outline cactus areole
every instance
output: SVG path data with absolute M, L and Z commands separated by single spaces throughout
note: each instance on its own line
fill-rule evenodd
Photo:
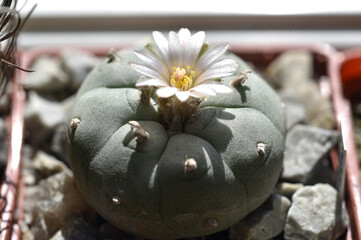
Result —
M 209 45 L 204 42 L 204 31 L 191 35 L 188 29 L 181 29 L 178 33 L 170 32 L 168 38 L 159 32 L 153 32 L 153 42 L 137 48 L 114 53 L 92 70 L 79 90 L 75 104 L 72 110 L 67 131 L 67 144 L 68 154 L 76 182 L 85 199 L 108 221 L 124 231 L 152 239 L 172 239 L 202 236 L 226 229 L 240 220 L 266 200 L 271 193 L 282 168 L 285 134 L 285 117 L 279 98 L 264 80 L 250 69 L 244 61 L 228 51 L 228 44 Z

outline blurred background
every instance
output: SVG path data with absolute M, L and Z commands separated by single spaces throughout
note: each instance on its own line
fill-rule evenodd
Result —
M 119 45 L 130 44 L 148 35 L 153 30 L 177 30 L 181 27 L 186 27 L 193 31 L 200 30 L 207 30 L 207 40 L 212 41 L 226 41 L 232 43 L 291 43 L 320 42 L 329 43 L 338 48 L 347 48 L 361 45 L 361 1 L 350 0 L 336 1 L 286 1 L 282 0 L 270 1 L 233 1 L 229 0 L 215 1 L 197 1 L 193 0 L 173 1 L 151 1 L 139 0 L 125 1 L 107 0 L 97 1 L 75 0 L 52 1 L 42 0 L 29 0 L 21 12 L 25 15 L 33 5 L 37 3 L 37 8 L 26 25 L 19 39 L 20 46 L 25 48 L 34 46 L 55 45 Z M 19 1 L 20 7 L 25 1 Z

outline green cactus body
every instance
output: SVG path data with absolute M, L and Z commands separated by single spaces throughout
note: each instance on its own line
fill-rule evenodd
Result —
M 89 75 L 80 89 L 70 118 L 78 120 L 68 128 L 68 154 L 77 185 L 85 198 L 104 218 L 117 227 L 131 233 L 154 239 L 173 239 L 205 235 L 225 229 L 240 220 L 266 200 L 272 191 L 281 171 L 284 147 L 285 131 L 285 120 L 279 97 L 256 73 L 249 74 L 246 82 L 236 87 L 232 94 L 220 94 L 206 99 L 199 105 L 199 117 L 186 123 L 182 132 L 171 132 L 166 130 L 161 123 L 157 106 L 152 98 L 149 105 L 140 102 L 140 91 L 134 86 L 140 75 L 129 66 L 129 62 L 140 61 L 130 49 L 118 52 L 119 60 L 110 62 L 106 60 L 95 68 Z M 137 121 L 149 134 L 149 139 L 141 143 L 137 142 L 133 135 L 129 121 Z M 241 59 L 232 54 L 225 54 L 224 58 L 234 58 L 238 63 L 238 73 L 249 68 Z M 186 159 L 191 159 L 192 166 L 188 169 L 186 165 Z M 227 77 L 221 80 L 229 83 L 233 77 Z

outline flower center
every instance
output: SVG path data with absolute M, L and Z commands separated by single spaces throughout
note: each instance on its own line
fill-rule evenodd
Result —
M 193 79 L 195 75 L 195 72 L 190 70 L 190 66 L 187 66 L 186 69 L 178 67 L 173 67 L 173 72 L 171 76 L 170 77 L 170 83 L 172 87 L 175 87 L 181 90 L 186 91 L 190 89 L 192 87 L 193 83 Z

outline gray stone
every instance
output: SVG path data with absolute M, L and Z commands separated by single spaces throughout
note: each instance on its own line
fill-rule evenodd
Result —
M 324 165 L 323 160 L 328 156 L 330 151 L 334 147 L 338 140 L 338 135 L 337 131 L 334 131 L 317 128 L 304 125 L 295 125 L 288 133 L 286 137 L 286 147 L 283 164 L 283 170 L 281 176 L 281 180 L 289 182 L 296 182 L 305 183 L 314 182 L 316 177 L 320 179 L 324 174 L 325 168 L 319 167 Z M 332 174 L 328 174 L 326 175 L 332 178 Z M 333 179 L 330 179 L 326 182 L 332 182 Z
M 51 237 L 50 240 L 66 240 L 66 239 L 63 235 L 61 230 L 57 231 L 54 235 L 54 236 Z
M 49 145 L 48 145 L 46 150 L 57 157 L 60 160 L 69 165 L 68 163 L 65 145 L 66 135 L 66 125 L 70 123 L 66 122 L 58 125 L 54 128 L 51 140 Z M 61 104 L 64 110 L 65 115 L 65 119 L 68 119 L 68 113 L 70 113 L 75 100 L 75 95 L 74 95 L 67 98 L 61 102 Z
M 66 138 L 66 126 L 67 125 L 63 124 L 56 127 L 51 141 L 50 149 L 51 153 L 55 155 L 58 159 L 68 164 L 66 152 L 66 148 L 65 144 Z
M 32 91 L 28 93 L 29 99 L 27 104 L 24 117 L 25 121 L 26 129 L 30 132 L 29 137 L 31 143 L 36 146 L 39 146 L 44 143 L 54 130 L 56 126 L 65 123 L 67 114 L 63 105 L 60 103 L 49 101 L 41 97 L 35 92 Z
M 326 240 L 337 239 L 345 230 L 349 222 L 347 212 L 344 203 L 340 204 L 337 192 L 333 187 L 327 184 L 318 184 L 314 186 L 306 186 L 301 188 L 293 195 L 291 208 L 289 210 L 284 231 L 284 235 L 285 239 L 300 240 L 309 239 Z
M 63 69 L 67 72 L 70 77 L 70 84 L 69 88 L 73 91 L 78 89 L 81 84 L 88 74 L 94 67 L 98 62 L 99 64 L 99 59 L 93 55 L 87 52 L 78 50 L 69 50 L 61 53 L 61 56 L 60 56 Z
M 21 233 L 22 233 L 21 239 L 24 240 L 34 240 L 34 237 L 30 229 L 29 230 L 29 226 L 23 221 L 22 220 L 19 224 Z
M 50 240 L 95 240 L 96 238 L 96 233 L 94 227 L 95 226 L 92 226 L 81 217 L 80 216 L 72 215 L 71 217 L 67 219 L 64 225 Z
M 288 198 L 289 199 L 291 199 L 294 193 L 300 188 L 304 186 L 304 185 L 300 183 L 295 183 L 281 182 L 276 184 L 275 192 Z
M 61 101 L 61 105 L 63 106 L 65 112 L 68 113 L 70 112 L 75 102 L 76 96 L 76 94 L 74 94 Z M 67 113 L 66 118 L 68 118 L 68 114 Z
M 305 184 L 308 185 L 314 185 L 318 183 L 326 183 L 331 185 L 335 187 L 336 185 L 336 175 L 332 167 L 332 165 L 330 159 L 327 154 L 327 157 L 321 159 L 314 167 Z
M 35 239 L 31 231 L 29 230 L 25 232 L 22 232 L 22 238 L 20 239 L 25 240 L 35 240 Z
M 295 79 L 298 81 L 303 81 L 311 76 L 313 72 L 313 59 L 312 54 L 306 51 L 292 50 L 293 51 L 288 51 L 282 54 L 278 57 L 267 67 L 265 71 L 265 75 L 267 79 L 273 88 L 278 89 L 291 85 L 290 80 L 295 81 Z
M 282 232 L 284 228 L 288 210 L 291 204 L 290 200 L 283 196 L 276 194 L 272 194 L 268 200 L 262 205 L 238 223 L 231 227 L 229 235 L 231 240 L 264 240 L 269 239 L 278 235 Z
M 38 58 L 31 68 L 33 70 L 35 70 L 35 72 L 28 74 L 23 83 L 24 87 L 29 90 L 33 90 L 42 93 L 58 92 L 66 88 L 69 83 L 69 76 L 63 71 L 61 67 L 60 60 L 56 58 L 47 56 L 43 56 Z
M 25 143 L 22 148 L 22 169 L 21 167 L 22 175 L 22 179 L 25 185 L 28 186 L 34 185 L 37 183 L 37 179 L 35 170 L 33 166 L 33 150 L 30 145 Z
M 31 207 L 35 207 L 36 202 L 40 196 L 38 196 L 40 192 L 44 192 L 45 191 L 36 185 L 40 181 L 47 178 L 52 175 L 62 172 L 64 172 L 68 175 L 71 175 L 71 171 L 62 163 L 52 156 L 42 151 L 38 150 L 34 156 L 32 148 L 28 145 L 24 143 L 22 154 L 22 179 L 26 186 L 26 194 L 29 196 L 36 196 L 35 200 L 31 198 L 26 200 L 26 207 L 27 211 L 24 212 L 24 222 L 31 226 L 34 219 Z
M 36 240 L 48 239 L 56 233 L 63 225 L 67 217 L 74 213 L 79 214 L 86 212 L 93 212 L 83 198 L 77 188 L 73 180 L 73 177 L 69 169 L 68 169 L 40 181 L 38 185 L 26 188 L 25 196 L 27 200 L 24 205 L 24 209 L 25 213 L 30 213 L 32 216 L 30 225 L 32 232 Z
M 286 107 L 286 118 L 287 128 L 288 130 L 292 128 L 294 125 L 302 123 L 305 123 L 306 119 L 307 118 L 305 109 L 303 105 L 299 103 L 291 101 L 287 101 L 284 103 Z
M 283 102 L 292 101 L 303 105 L 306 111 L 306 120 L 307 124 L 317 127 L 328 129 L 333 129 L 335 125 L 335 119 L 332 110 L 332 106 L 329 100 L 323 97 L 319 89 L 319 86 L 313 78 L 313 57 L 309 52 L 301 51 L 287 51 L 279 56 L 277 59 L 272 62 L 265 72 L 267 78 L 273 87 L 279 89 L 278 92 Z
M 38 180 L 46 178 L 57 173 L 64 172 L 65 172 L 69 175 L 71 175 L 71 172 L 65 164 L 58 160 L 54 157 L 40 150 L 39 149 L 33 159 L 33 168 L 35 169 L 37 177 Z
M 302 82 L 294 82 L 293 85 L 288 86 L 279 91 L 279 95 L 283 101 L 292 101 L 297 102 L 303 105 L 306 111 L 306 123 L 312 126 L 317 127 L 328 129 L 333 129 L 335 124 L 334 116 L 332 110 L 332 106 L 330 102 L 320 94 L 319 87 L 315 82 L 310 79 L 306 81 Z

